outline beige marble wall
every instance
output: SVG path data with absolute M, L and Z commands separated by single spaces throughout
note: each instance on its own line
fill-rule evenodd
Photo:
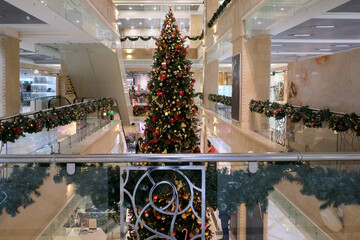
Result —
M 0 75 L 0 116 L 7 116 L 19 114 L 20 110 L 20 50 L 19 46 L 20 40 L 7 36 L 0 36 Z
M 191 15 L 190 18 L 190 36 L 199 36 L 201 33 L 203 29 L 203 16 L 201 15 Z M 190 41 L 190 48 L 197 48 L 201 42 L 201 40 L 197 40 L 199 41 Z
M 290 63 L 288 69 L 288 102 L 297 105 L 308 105 L 314 108 L 328 108 L 333 111 L 348 113 L 354 112 L 360 115 L 360 69 L 359 65 L 360 61 L 360 49 L 334 54 L 329 56 Z
M 205 17 L 206 23 L 209 22 L 209 21 L 212 17 L 214 13 L 215 13 L 219 6 L 219 1 L 217 0 L 205 0 Z
M 360 80 L 358 77 L 360 74 L 359 61 L 360 63 L 360 49 L 350 51 L 327 56 L 289 63 L 288 68 L 287 101 L 291 104 L 303 106 L 307 105 L 313 108 L 323 109 L 328 108 L 332 111 L 347 113 L 355 112 L 360 115 Z M 321 152 L 350 151 L 356 151 L 360 145 L 358 140 L 350 138 L 346 139 L 348 147 L 339 147 L 338 142 L 339 137 L 325 126 L 319 129 L 314 129 L 303 127 L 301 123 L 289 123 L 286 131 L 294 133 L 294 141 L 291 145 L 296 151 Z

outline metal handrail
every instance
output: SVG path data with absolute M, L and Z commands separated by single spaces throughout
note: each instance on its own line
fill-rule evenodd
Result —
M 55 96 L 50 96 L 36 97 L 34 99 L 35 101 L 41 99 L 51 98 L 56 97 L 60 97 L 60 95 L 53 95 Z
M 232 154 L 132 154 L 116 154 L 78 155 L 64 155 L 60 154 L 44 155 L 0 155 L 0 163 L 130 163 L 145 162 L 156 163 L 161 162 L 176 163 L 199 162 L 205 162 L 209 161 L 216 162 L 291 162 L 314 161 L 360 161 L 360 153 L 280 153 L 270 153 L 248 154 L 237 154 Z

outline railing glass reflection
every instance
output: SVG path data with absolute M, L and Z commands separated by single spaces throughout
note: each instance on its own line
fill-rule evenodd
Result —
M 297 155 L 246 155 L 231 155 L 231 161 L 226 162 L 230 155 L 198 155 L 202 162 L 211 159 L 215 164 L 188 164 L 189 157 L 179 155 L 168 157 L 170 159 L 141 156 L 135 162 L 136 156 L 115 155 L 110 157 L 105 156 L 55 156 L 51 162 L 77 162 L 75 174 L 69 176 L 66 163 L 51 163 L 9 164 L 6 157 L 0 158 L 2 164 L 0 182 L 0 230 L 4 239 L 13 236 L 15 227 L 20 238 L 25 240 L 29 236 L 35 236 L 41 239 L 54 239 L 68 237 L 103 239 L 143 239 L 164 237 L 171 239 L 232 239 L 243 237 L 265 237 L 292 239 L 357 239 L 360 235 L 360 223 L 357 217 L 360 208 L 359 185 L 360 178 L 359 155 L 343 155 L 347 160 L 341 160 L 341 155 Z M 29 157 L 24 157 L 24 161 L 19 156 L 12 159 L 17 162 L 30 162 Z M 313 156 L 314 161 L 294 161 L 303 158 L 307 160 Z M 144 162 L 157 162 L 161 163 L 151 166 Z M 37 161 L 43 161 L 45 157 L 40 155 Z M 94 159 L 100 159 L 102 163 L 94 163 Z M 252 162 L 242 161 L 252 158 Z M 277 156 L 280 161 L 273 161 Z M 26 226 L 20 222 L 27 222 Z M 119 227 L 122 222 L 124 228 Z

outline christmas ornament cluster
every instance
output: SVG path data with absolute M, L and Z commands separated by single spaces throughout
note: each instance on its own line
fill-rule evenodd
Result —
M 102 110 L 110 109 L 114 104 L 112 99 L 105 98 L 88 102 L 50 110 L 45 112 L 41 111 L 35 113 L 33 118 L 21 115 L 14 116 L 12 121 L 0 121 L 0 140 L 3 144 L 9 142 L 14 142 L 21 137 L 25 137 L 25 133 L 36 133 L 41 131 L 45 128 L 49 130 L 58 126 L 63 126 L 75 121 L 84 120 L 87 114 Z
M 263 114 L 268 117 L 273 117 L 276 119 L 281 119 L 287 116 L 290 121 L 295 123 L 302 121 L 305 126 L 311 128 L 321 128 L 323 123 L 327 123 L 328 127 L 334 131 L 335 133 L 348 131 L 349 130 L 353 132 L 358 136 L 360 136 L 360 120 L 357 114 L 353 113 L 342 115 L 337 114 L 333 113 L 328 109 L 322 109 L 317 111 L 311 110 L 308 106 L 296 107 L 292 105 L 288 104 L 280 104 L 275 102 L 273 103 L 268 101 L 261 101 L 251 100 L 249 105 L 250 111 L 259 113 Z

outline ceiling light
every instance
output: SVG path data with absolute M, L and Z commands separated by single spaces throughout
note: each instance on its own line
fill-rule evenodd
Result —
M 121 25 L 123 23 L 119 22 L 118 25 Z
M 132 10 L 132 7 L 129 7 L 129 10 Z
M 132 49 L 128 49 L 127 48 L 126 53 L 130 53 L 129 54 L 133 52 Z
M 148 18 L 148 20 L 152 20 L 152 18 Z
M 180 8 L 182 7 L 177 7 L 178 10 L 182 9 Z
M 26 18 L 29 22 L 30 19 L 30 16 L 27 15 Z
M 263 23 L 261 22 L 260 20 L 258 23 L 259 25 Z
M 282 11 L 285 9 L 282 7 L 279 9 Z
M 284 45 L 280 44 L 271 44 L 272 47 L 282 47 Z
M 34 72 L 34 74 L 39 74 L 39 70 L 37 69 L 35 69 Z
M 316 50 L 323 51 L 331 51 L 331 49 L 327 49 L 323 48 L 325 49 L 318 49 Z
M 134 29 L 134 26 L 131 26 L 131 29 Z
M 310 26 L 311 28 L 324 29 L 331 29 L 337 27 L 333 25 L 313 25 L 315 26 Z
M 333 45 L 331 46 L 340 47 L 348 47 L 351 45 L 345 44 L 339 44 L 337 45 Z
M 288 36 L 299 37 L 309 37 L 313 35 L 311 34 L 291 34 Z
M 181 22 L 179 23 L 182 25 L 185 23 Z
M 151 26 L 151 29 L 153 29 L 153 26 Z
M 80 23 L 80 21 L 78 20 L 76 20 L 76 23 Z
M 158 8 L 154 7 L 153 9 L 156 10 Z
M 126 18 L 126 20 L 129 20 L 129 18 Z
M 140 25 L 142 25 L 142 22 L 139 22 Z
M 142 7 L 145 5 L 140 5 Z

